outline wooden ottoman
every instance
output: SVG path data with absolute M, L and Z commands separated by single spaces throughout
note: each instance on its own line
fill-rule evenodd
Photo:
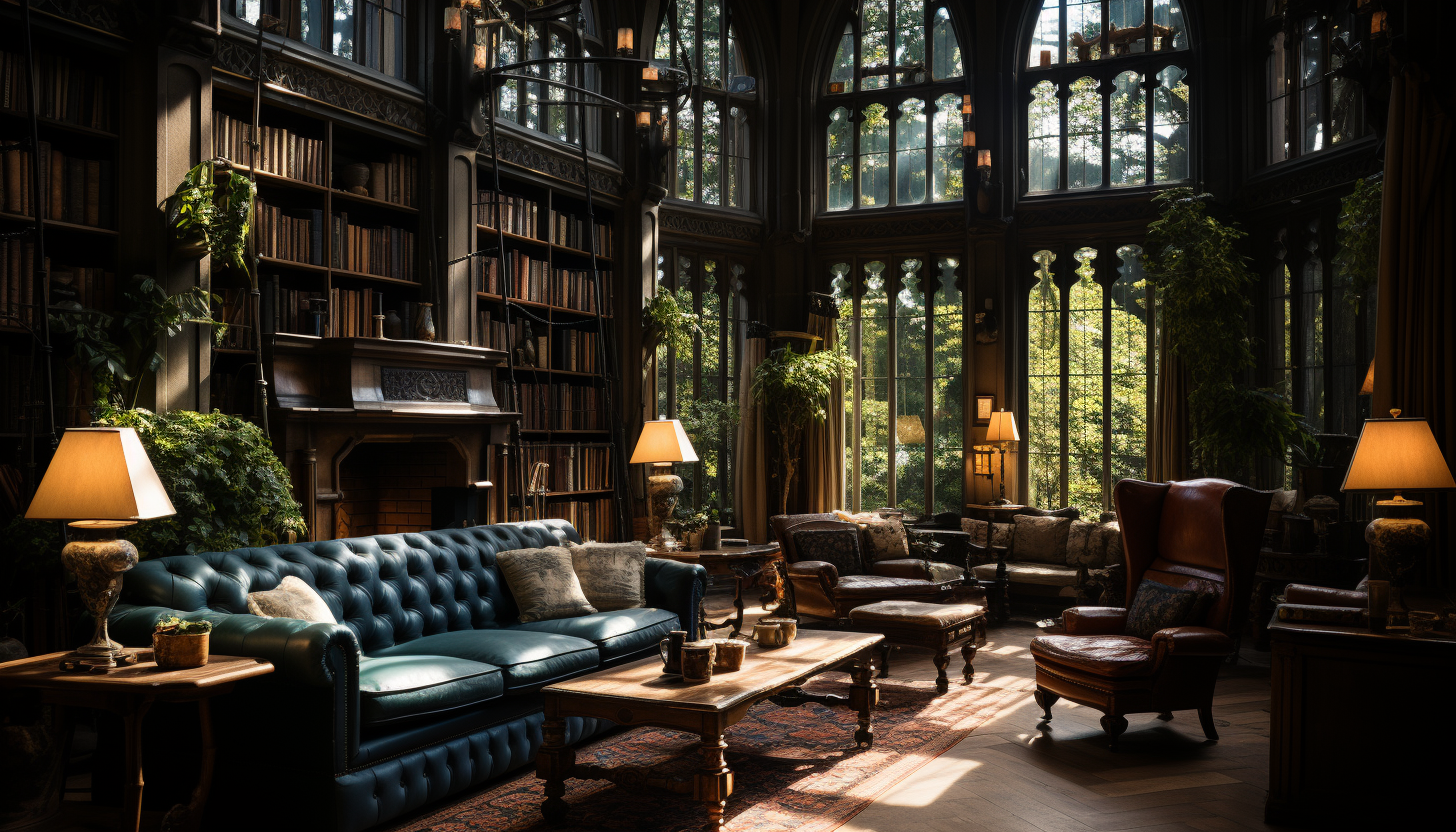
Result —
M 937 689 L 940 694 L 949 690 L 946 669 L 949 663 L 948 652 L 959 644 L 964 662 L 963 676 L 966 685 L 972 681 L 974 652 L 986 643 L 986 622 L 985 607 L 973 604 L 936 604 L 911 601 L 884 601 L 851 609 L 849 616 L 849 629 L 859 632 L 884 634 L 885 639 L 880 646 L 881 657 L 879 679 L 888 676 L 888 654 L 891 643 L 923 647 L 935 651 L 934 662 L 938 672 Z

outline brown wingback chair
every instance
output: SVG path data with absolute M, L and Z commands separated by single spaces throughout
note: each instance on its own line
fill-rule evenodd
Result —
M 897 559 L 865 564 L 866 574 L 843 574 L 832 564 L 822 561 L 801 561 L 794 543 L 794 532 L 811 530 L 860 529 L 856 524 L 838 520 L 831 514 L 774 515 L 770 522 L 786 561 L 795 614 L 844 621 L 852 608 L 887 600 L 914 600 L 935 603 L 984 603 L 985 593 L 973 582 L 968 584 L 961 580 L 934 581 L 928 562 L 921 559 Z
M 1234 636 L 1247 606 L 1261 536 L 1272 495 L 1219 479 L 1202 479 L 1160 484 L 1126 479 L 1115 485 L 1114 500 L 1123 537 L 1126 562 L 1127 598 L 1132 599 L 1144 579 L 1183 589 L 1195 589 L 1213 596 L 1199 626 L 1172 627 L 1156 631 L 1150 640 L 1124 634 L 1128 609 L 1108 607 L 1074 607 L 1063 612 L 1065 635 L 1039 635 L 1030 644 L 1036 668 L 1036 700 L 1050 721 L 1052 704 L 1062 697 L 1103 712 L 1101 723 L 1114 749 L 1127 726 L 1126 714 L 1155 712 L 1170 720 L 1172 711 L 1196 709 L 1207 738 L 1217 740 L 1211 710 L 1213 690 L 1220 664 L 1237 649 Z

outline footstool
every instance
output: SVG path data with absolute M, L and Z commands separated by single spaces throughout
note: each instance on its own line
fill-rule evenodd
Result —
M 851 609 L 849 616 L 849 629 L 859 632 L 884 634 L 885 638 L 880 647 L 881 663 L 879 678 L 887 678 L 889 646 L 893 643 L 923 647 L 935 651 L 934 662 L 939 674 L 936 683 L 938 693 L 945 693 L 948 689 L 946 669 L 949 663 L 948 652 L 959 644 L 964 662 L 963 676 L 966 684 L 970 683 L 973 672 L 972 662 L 977 649 L 986 644 L 985 607 L 973 604 L 937 604 L 909 601 L 883 601 Z

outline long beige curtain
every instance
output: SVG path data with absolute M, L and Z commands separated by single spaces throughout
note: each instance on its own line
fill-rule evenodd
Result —
M 1189 478 L 1188 417 L 1187 399 L 1188 393 L 1187 375 L 1180 359 L 1174 354 L 1167 328 L 1163 327 L 1159 338 L 1154 413 L 1149 429 L 1149 479 L 1155 482 L 1180 481 Z
M 1402 415 L 1427 418 L 1449 466 L 1456 460 L 1456 298 L 1456 168 L 1452 119 L 1436 99 L 1436 85 L 1420 67 L 1409 63 L 1393 76 L 1388 121 L 1377 298 L 1373 414 L 1382 417 L 1392 408 L 1402 408 Z M 1424 519 L 1431 525 L 1433 536 L 1423 580 L 1426 585 L 1456 587 L 1456 558 L 1453 554 L 1452 497 L 1446 494 L 1407 495 L 1425 502 Z
M 840 381 L 833 384 L 827 407 L 827 419 L 822 423 L 810 422 L 804 432 L 801 494 L 804 500 L 800 510 L 807 513 L 825 513 L 844 506 L 844 384 Z M 838 336 L 837 318 L 820 314 L 809 314 L 807 332 L 822 339 L 821 349 L 836 349 Z M 830 303 L 829 308 L 837 313 L 837 308 Z
M 768 542 L 768 485 L 769 473 L 766 461 L 767 430 L 762 407 L 754 403 L 751 392 L 754 371 L 767 356 L 767 340 L 763 338 L 747 338 L 744 343 L 740 363 L 741 368 L 737 387 L 740 418 L 736 431 L 733 461 L 735 522 L 740 535 L 755 543 Z

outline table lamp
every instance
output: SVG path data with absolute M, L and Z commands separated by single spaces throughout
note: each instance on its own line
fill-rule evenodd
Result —
M 1007 443 L 1019 441 L 1019 436 L 1013 414 L 1003 409 L 991 414 L 987 429 L 986 442 L 999 445 L 1000 451 L 1000 482 L 999 499 L 993 501 L 993 505 L 1007 505 L 1008 501 L 1005 497 L 1004 466 L 1004 459 Z
M 65 545 L 60 556 L 65 567 L 76 575 L 79 593 L 87 610 L 95 617 L 96 627 L 92 641 L 73 652 L 80 664 L 87 667 L 113 667 L 134 661 L 134 655 L 125 653 L 120 645 L 108 638 L 108 616 L 118 600 L 123 574 L 138 562 L 138 550 L 131 542 L 116 537 L 117 530 L 142 520 L 174 515 L 175 510 L 133 428 L 100 427 L 67 429 L 25 515 L 27 519 L 64 520 L 79 536 Z
M 683 486 L 681 478 L 671 472 L 671 464 L 678 462 L 697 462 L 698 458 L 680 422 L 675 419 L 646 421 L 629 463 L 642 463 L 652 465 L 655 472 L 648 476 L 649 526 L 650 544 L 660 550 L 666 543 L 662 525 L 671 515 L 676 503 L 676 495 L 682 491 Z
M 1375 503 L 1389 516 L 1377 517 L 1366 528 L 1365 539 L 1374 555 L 1388 574 L 1391 584 L 1388 612 L 1390 626 L 1405 626 L 1408 619 L 1400 597 L 1403 580 L 1421 560 L 1429 544 L 1430 528 L 1425 521 L 1416 515 L 1423 503 L 1403 498 L 1401 491 L 1435 491 L 1456 490 L 1456 484 L 1427 421 L 1422 418 L 1399 418 L 1400 409 L 1392 409 L 1390 418 L 1370 418 L 1365 421 L 1342 491 L 1349 493 L 1394 492 L 1394 498 Z

